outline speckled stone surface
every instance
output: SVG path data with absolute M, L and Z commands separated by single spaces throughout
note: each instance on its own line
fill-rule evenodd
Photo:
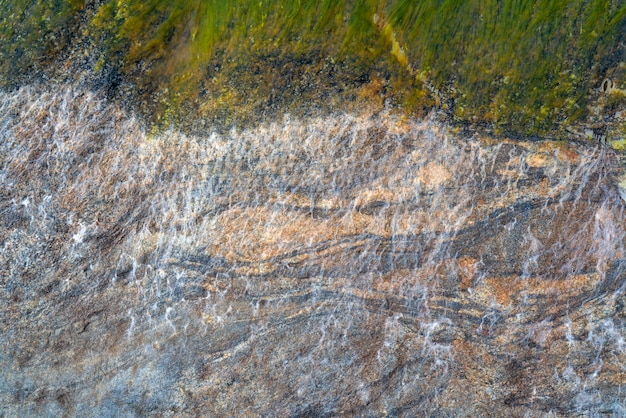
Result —
M 166 416 L 623 416 L 626 412 L 626 360 L 624 298 L 626 275 L 624 207 L 617 185 L 623 170 L 619 155 L 598 146 L 549 142 L 527 142 L 456 136 L 435 122 L 402 120 L 389 113 L 286 121 L 245 131 L 192 137 L 170 132 L 154 137 L 144 134 L 132 118 L 92 94 L 61 86 L 54 94 L 27 88 L 0 98 L 0 416 Z

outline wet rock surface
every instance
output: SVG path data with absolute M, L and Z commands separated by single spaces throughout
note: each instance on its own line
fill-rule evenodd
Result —
M 602 147 L 552 142 L 495 141 L 480 137 L 455 137 L 436 123 L 407 121 L 383 114 L 286 121 L 247 131 L 192 137 L 170 132 L 150 138 L 133 119 L 93 94 L 64 87 L 53 93 L 25 87 L 14 94 L 0 94 L 0 286 L 0 414 L 12 416 L 624 416 L 626 375 L 624 294 L 626 279 L 624 207 L 615 181 L 623 172 L 620 156 Z

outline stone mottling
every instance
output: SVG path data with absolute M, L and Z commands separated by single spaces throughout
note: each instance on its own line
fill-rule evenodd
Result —
M 603 148 L 551 142 L 491 141 L 486 137 L 456 138 L 434 122 L 401 121 L 388 113 L 291 121 L 239 132 L 193 138 L 170 132 L 154 137 L 145 136 L 134 120 L 92 94 L 62 87 L 56 94 L 27 88 L 0 96 L 0 376 L 0 416 L 624 416 L 626 365 L 624 295 L 626 276 L 624 207 L 616 183 L 622 172 L 617 154 Z

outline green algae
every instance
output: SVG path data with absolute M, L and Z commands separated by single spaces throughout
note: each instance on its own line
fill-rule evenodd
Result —
M 137 105 L 162 126 L 196 120 L 244 124 L 262 115 L 294 111 L 306 107 L 348 108 L 369 102 L 378 107 L 390 102 L 414 114 L 438 107 L 459 122 L 486 123 L 505 134 L 564 136 L 566 128 L 588 116 L 588 106 L 592 93 L 609 73 L 618 86 L 625 82 L 623 67 L 626 36 L 626 4 L 608 0 L 565 1 L 561 0 L 421 0 L 320 0 L 191 0 L 152 0 L 141 2 L 129 0 L 104 0 L 99 2 L 0 0 L 4 13 L 1 21 L 0 82 L 14 79 L 13 75 L 43 67 L 71 45 L 85 45 L 82 55 L 90 55 L 96 75 L 119 74 L 135 86 Z M 615 111 L 623 106 L 621 97 L 615 97 L 606 109 Z
M 34 70 L 43 68 L 58 56 L 63 54 L 68 46 L 72 35 L 72 31 L 76 28 L 80 14 L 85 5 L 83 0 L 53 0 L 49 1 L 37 0 L 0 0 L 0 84 L 5 85 L 17 82 Z
M 585 97 L 593 86 L 594 81 L 608 66 L 617 64 L 611 54 L 617 50 L 619 38 L 623 40 L 626 6 L 604 1 L 571 2 L 567 1 L 483 1 L 479 2 L 435 1 L 413 2 L 404 0 L 398 3 L 392 15 L 393 21 L 408 48 L 408 54 L 416 59 L 418 67 L 429 68 L 433 83 L 455 99 L 455 115 L 462 120 L 491 120 L 502 130 L 533 134 L 558 129 L 559 125 L 580 118 L 585 112 Z

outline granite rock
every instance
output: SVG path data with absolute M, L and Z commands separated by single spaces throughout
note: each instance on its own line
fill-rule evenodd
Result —
M 94 93 L 62 85 L 54 92 L 31 87 L 0 95 L 0 374 L 0 416 L 512 416 L 624 416 L 625 410 L 626 362 L 624 296 L 626 277 L 624 206 L 617 183 L 623 172 L 620 155 L 603 147 L 574 143 L 501 140 L 456 136 L 437 122 L 406 120 L 390 112 L 290 120 L 241 131 L 192 137 L 172 131 L 148 136 L 133 118 Z

